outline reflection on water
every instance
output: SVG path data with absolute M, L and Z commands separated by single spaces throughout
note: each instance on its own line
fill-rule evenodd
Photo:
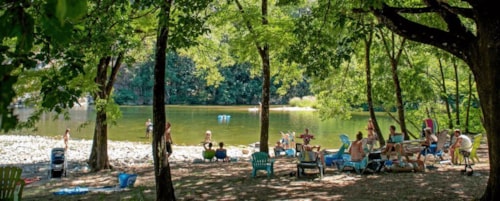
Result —
M 260 131 L 260 113 L 253 111 L 249 111 L 247 106 L 166 106 L 166 119 L 172 123 L 172 137 L 175 145 L 198 145 L 204 138 L 205 130 L 212 130 L 212 139 L 216 142 L 224 141 L 226 145 L 246 145 L 259 141 Z M 281 138 L 280 132 L 296 132 L 297 137 L 307 128 L 314 134 L 316 139 L 312 141 L 313 144 L 320 145 L 325 148 L 338 148 L 340 144 L 339 134 L 345 133 L 353 139 L 357 131 L 361 131 L 366 135 L 367 113 L 355 115 L 349 120 L 332 119 L 321 121 L 317 112 L 311 111 L 286 111 L 270 110 L 269 143 L 272 145 Z M 65 120 L 62 116 L 55 119 L 53 114 L 45 114 L 38 124 L 38 130 L 34 132 L 26 130 L 10 132 L 16 134 L 33 134 L 45 136 L 62 136 L 66 128 L 71 128 L 71 139 L 92 139 L 94 130 L 95 111 L 91 106 L 88 110 L 74 110 L 70 111 L 71 120 Z M 121 108 L 124 117 L 118 120 L 117 124 L 109 127 L 108 136 L 110 140 L 148 142 L 152 139 L 145 138 L 145 123 L 148 118 L 152 119 L 152 106 L 125 106 Z M 378 121 L 384 133 L 393 122 L 388 117 L 378 117 Z M 28 109 L 20 109 L 17 113 L 21 119 L 25 119 L 32 111 Z M 89 124 L 82 127 L 85 123 Z

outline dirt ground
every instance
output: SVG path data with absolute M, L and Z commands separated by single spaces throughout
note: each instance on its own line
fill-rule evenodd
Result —
M 256 178 L 251 177 L 252 168 L 250 162 L 242 160 L 235 162 L 171 163 L 171 171 L 177 200 L 394 200 L 473 200 L 479 198 L 484 192 L 489 175 L 489 167 L 486 144 L 482 144 L 478 152 L 481 161 L 473 165 L 474 173 L 471 177 L 464 175 L 459 171 L 464 169 L 464 165 L 445 165 L 435 164 L 433 169 L 428 169 L 424 172 L 410 173 L 378 173 L 358 175 L 354 172 L 345 171 L 341 172 L 332 166 L 327 168 L 323 179 L 319 179 L 318 170 L 310 169 L 304 177 L 289 176 L 291 172 L 296 172 L 296 163 L 294 158 L 281 157 L 277 158 L 274 167 L 274 176 L 267 178 L 265 171 L 259 171 Z M 155 184 L 152 165 L 143 167 L 130 167 L 126 169 L 104 171 L 96 173 L 73 173 L 60 179 L 56 178 L 52 179 L 43 178 L 39 181 L 26 185 L 23 194 L 23 200 L 155 200 Z M 122 191 L 110 192 L 90 192 L 83 195 L 52 195 L 60 188 L 117 186 L 118 182 L 117 176 L 121 171 L 138 173 L 138 177 L 134 187 Z M 430 164 L 434 160 L 432 156 L 428 156 Z

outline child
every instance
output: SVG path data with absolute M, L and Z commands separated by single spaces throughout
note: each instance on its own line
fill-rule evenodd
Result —
M 65 150 L 69 149 L 68 148 L 68 143 L 70 136 L 70 130 L 71 129 L 67 128 L 63 136 L 63 138 L 65 146 Z
M 211 140 L 212 134 L 210 130 L 207 130 L 205 134 L 205 138 L 203 142 L 203 144 L 206 144 L 212 142 L 212 138 Z

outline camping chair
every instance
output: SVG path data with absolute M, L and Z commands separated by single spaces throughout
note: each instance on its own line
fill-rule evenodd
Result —
M 323 178 L 324 170 L 323 165 L 319 156 L 318 152 L 312 151 L 302 151 L 301 156 L 300 154 L 299 160 L 297 164 L 297 177 L 301 177 L 305 170 L 306 169 L 314 169 L 318 168 L 318 169 L 320 173 L 320 178 Z
M 348 136 L 344 134 L 342 134 L 340 135 L 341 143 L 342 143 L 338 151 L 338 152 L 333 155 L 329 156 L 325 156 L 325 161 L 327 157 L 328 158 L 332 160 L 331 161 L 332 165 L 335 164 L 339 171 L 340 170 L 345 157 L 343 156 L 346 150 L 348 150 L 348 149 L 350 145 L 350 141 Z
M 302 144 L 300 143 L 296 143 L 296 149 L 295 156 L 298 157 L 299 157 L 302 151 Z
M 0 167 L 0 200 L 21 200 L 22 196 L 23 189 L 25 184 L 25 181 L 21 179 L 22 169 L 17 167 Z
M 215 151 L 213 150 L 207 150 L 202 152 L 203 159 L 204 161 L 207 160 L 212 161 L 215 156 Z
M 344 163 L 341 169 L 343 171 L 346 167 L 350 167 L 354 169 L 358 174 L 363 174 L 366 169 L 368 162 L 369 158 L 369 154 L 366 154 L 364 158 L 360 161 L 344 161 Z
M 252 162 L 252 177 L 255 177 L 258 170 L 263 170 L 267 171 L 267 176 L 268 178 L 273 175 L 273 168 L 274 160 L 270 158 L 268 153 L 264 152 L 256 152 L 252 154 L 251 164 Z
M 424 158 L 424 167 L 425 165 L 426 159 L 429 154 L 434 156 L 435 161 L 439 161 L 437 160 L 439 157 L 440 161 L 439 159 L 440 164 L 447 163 L 451 163 L 451 161 L 447 160 L 445 161 L 443 158 L 444 153 L 443 148 L 444 150 L 444 144 L 446 143 L 449 130 L 445 130 L 437 134 L 437 136 L 438 140 L 436 144 L 432 144 L 428 147 L 424 148 L 423 153 L 421 153 Z
M 479 159 L 477 155 L 477 149 L 479 148 L 482 138 L 482 134 L 478 134 L 473 137 L 473 141 L 472 150 L 470 153 L 469 159 L 472 160 L 473 163 L 479 162 Z M 455 149 L 455 156 L 459 156 L 458 157 L 459 164 L 463 164 L 461 163 L 464 162 L 464 158 L 462 154 L 461 155 L 459 149 Z

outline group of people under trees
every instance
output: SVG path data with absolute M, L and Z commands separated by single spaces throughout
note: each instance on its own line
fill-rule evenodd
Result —
M 451 142 L 449 147 L 449 151 L 451 158 L 451 162 L 456 165 L 458 156 L 455 156 L 455 149 L 459 149 L 461 154 L 466 153 L 470 153 L 472 150 L 472 142 L 470 138 L 466 135 L 461 133 L 460 129 L 455 129 L 451 138 Z M 429 147 L 433 146 L 436 147 L 438 142 L 438 138 L 434 131 L 435 126 L 430 118 L 424 119 L 422 135 L 424 140 L 421 144 L 424 148 L 418 153 L 417 157 L 417 161 L 419 161 L 422 155 L 427 154 L 424 152 L 429 151 Z M 394 151 L 401 153 L 403 152 L 403 146 L 395 146 L 400 142 L 395 142 L 396 137 L 402 140 L 402 133 L 397 133 L 395 125 L 391 125 L 389 129 L 389 136 L 386 142 L 386 146 L 382 149 L 382 154 L 388 153 Z M 370 132 L 372 132 L 376 140 L 376 133 L 373 133 L 373 124 L 369 118 L 368 128 L 369 136 L 367 142 L 368 145 L 370 142 Z M 442 156 L 440 156 L 442 161 L 443 160 Z
M 373 120 L 369 119 L 367 129 L 367 138 L 363 138 L 363 134 L 360 130 L 356 135 L 356 139 L 351 144 L 348 151 L 351 156 L 351 161 L 361 161 L 367 153 L 373 150 L 375 145 L 378 141 L 378 137 L 374 130 Z M 455 149 L 459 149 L 461 153 L 470 153 L 472 149 L 472 140 L 466 135 L 462 134 L 459 129 L 455 129 L 450 144 L 449 151 L 453 164 L 457 164 L 458 156 L 455 156 Z M 394 151 L 400 153 L 404 152 L 402 146 L 397 146 L 402 138 L 402 133 L 397 133 L 394 125 L 389 126 L 389 135 L 385 147 L 381 147 L 381 151 L 382 155 Z M 311 139 L 314 139 L 314 135 L 310 133 L 308 128 L 306 128 L 304 133 L 299 136 L 303 141 L 303 145 L 300 145 L 303 151 L 314 153 L 317 154 L 324 166 L 324 151 L 320 150 L 321 146 L 313 145 L 310 144 Z M 291 148 L 296 148 L 295 139 L 295 132 L 289 132 L 285 133 L 281 132 L 282 139 L 277 142 L 274 148 L 275 153 L 276 152 L 284 151 Z M 427 148 L 438 143 L 438 139 L 433 130 L 433 125 L 426 124 L 424 119 L 424 126 L 426 126 L 423 131 L 424 140 L 421 145 Z M 213 150 L 212 138 L 212 134 L 210 130 L 205 131 L 205 137 L 202 143 L 205 151 L 222 152 L 227 153 L 223 142 L 218 142 L 219 148 Z M 167 122 L 164 135 L 165 149 L 168 157 L 170 157 L 172 153 L 172 147 L 171 126 L 170 122 Z M 63 136 L 65 147 L 66 150 L 68 148 L 69 134 L 70 129 L 68 127 Z M 152 124 L 149 118 L 146 123 L 146 137 L 148 137 L 152 131 Z M 417 160 L 420 160 L 422 154 L 424 154 L 424 149 L 417 155 Z M 225 153 L 226 157 L 222 161 L 229 161 L 230 158 Z
M 369 119 L 367 129 L 367 137 L 363 138 L 363 134 L 360 130 L 356 135 L 356 139 L 351 144 L 348 151 L 351 157 L 351 161 L 360 161 L 370 152 L 374 150 L 374 145 L 377 144 L 378 137 L 375 131 L 375 128 L 371 119 Z M 451 142 L 449 148 L 449 152 L 451 156 L 451 162 L 456 165 L 458 156 L 455 156 L 455 149 L 459 149 L 461 154 L 470 153 L 472 149 L 472 140 L 466 135 L 461 133 L 460 129 L 455 129 L 453 134 L 451 137 Z M 399 145 L 403 139 L 403 134 L 396 132 L 396 126 L 392 125 L 389 128 L 389 135 L 385 147 L 380 147 L 381 154 L 383 155 L 393 151 L 400 153 L 404 152 L 403 147 Z M 434 131 L 435 125 L 430 125 L 424 120 L 424 127 L 422 135 L 424 138 L 421 144 L 424 148 L 418 154 L 417 161 L 421 162 L 420 159 L 426 149 L 433 145 L 436 146 L 438 139 Z M 314 139 L 314 135 L 310 134 L 308 129 L 306 128 L 304 133 L 298 137 L 303 139 L 302 150 L 316 152 L 324 166 L 324 154 L 325 150 L 320 151 L 320 146 L 314 146 L 310 144 L 310 140 Z M 283 139 L 277 142 L 274 148 L 275 152 L 283 151 L 290 148 L 289 146 L 289 136 L 295 136 L 295 132 L 291 135 L 287 133 L 285 134 L 282 133 Z M 389 155 L 386 156 L 389 160 Z

